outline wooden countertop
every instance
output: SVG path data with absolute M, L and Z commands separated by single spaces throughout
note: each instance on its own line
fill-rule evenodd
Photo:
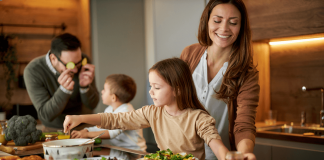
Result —
M 110 150 L 116 150 L 127 153 L 130 153 L 129 156 L 132 156 L 128 159 L 137 159 L 144 156 L 144 155 L 149 154 L 149 153 L 141 151 L 135 150 L 119 147 L 104 144 L 100 144 L 98 145 L 94 145 L 94 147 L 100 147 L 102 148 L 101 151 L 93 151 L 93 155 L 94 157 L 96 156 L 105 155 L 109 154 Z M 42 148 L 38 148 L 29 150 L 16 150 L 14 155 L 21 157 L 23 157 L 31 155 L 40 155 L 42 158 L 44 155 L 43 147 L 40 147 Z M 0 157 L 11 155 L 4 152 L 3 151 L 3 155 L 0 150 Z
M 277 121 L 275 125 L 266 125 L 265 122 L 256 122 L 255 125 L 257 128 L 264 127 L 272 126 L 276 126 L 280 125 L 289 124 L 287 122 L 283 121 Z

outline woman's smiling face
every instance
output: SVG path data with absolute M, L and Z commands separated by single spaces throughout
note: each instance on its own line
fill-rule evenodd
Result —
M 239 34 L 241 25 L 241 14 L 240 12 L 234 5 L 230 4 L 219 4 L 214 7 L 210 15 L 209 22 L 208 20 L 209 36 L 212 41 L 213 41 L 213 45 L 223 48 L 231 47 L 232 45 L 236 40 Z

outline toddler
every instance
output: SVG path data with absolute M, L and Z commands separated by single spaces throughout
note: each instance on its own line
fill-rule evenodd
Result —
M 104 112 L 105 113 L 110 113 L 114 114 L 122 112 L 129 112 L 134 110 L 133 106 L 129 103 L 134 97 L 136 93 L 136 85 L 133 79 L 127 75 L 121 74 L 112 74 L 107 77 L 105 81 L 104 88 L 101 92 L 102 96 L 103 104 L 108 105 Z M 94 127 L 86 128 L 80 131 L 72 131 L 71 135 L 73 139 L 74 138 L 92 138 L 98 135 L 104 131 L 107 131 L 100 138 L 102 139 L 102 143 L 131 149 L 146 151 L 146 143 L 143 137 L 142 129 L 134 130 L 124 130 L 118 129 L 112 130 L 100 129 L 95 126 Z

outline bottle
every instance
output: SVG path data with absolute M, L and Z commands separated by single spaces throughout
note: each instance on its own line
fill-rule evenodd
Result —
M 226 155 L 225 159 L 228 160 L 243 160 L 244 158 L 243 154 L 241 152 L 237 151 L 230 151 L 226 153 Z
M 301 126 L 305 126 L 306 124 L 306 113 L 307 112 L 303 111 L 301 113 Z
M 0 128 L 1 126 L 0 138 L 0 142 L 2 145 L 6 145 L 7 143 L 7 141 L 6 141 L 4 132 L 6 128 L 6 123 L 4 122 L 0 122 L 1 123 Z
M 58 139 L 58 135 L 56 134 L 49 134 L 45 135 L 46 139 L 45 137 L 45 142 L 52 141 L 53 140 L 57 140 Z

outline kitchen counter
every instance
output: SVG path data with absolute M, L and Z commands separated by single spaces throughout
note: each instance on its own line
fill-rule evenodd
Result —
M 320 128 L 317 126 L 309 125 L 305 127 L 302 127 L 298 124 L 292 124 L 284 122 L 279 122 L 275 125 L 267 125 L 261 122 L 255 124 L 257 128 L 256 135 L 254 151 L 253 153 L 255 154 L 257 159 L 268 160 L 288 160 L 292 159 L 294 160 L 317 159 L 322 159 L 324 156 L 324 136 L 322 136 L 324 133 L 324 128 Z M 309 136 L 302 134 L 306 132 L 307 133 L 313 132 L 315 136 Z
M 130 160 L 135 160 L 144 157 L 144 155 L 149 154 L 149 153 L 141 151 L 135 150 L 119 147 L 109 145 L 105 144 L 100 144 L 98 145 L 94 145 L 95 148 L 100 148 L 100 151 L 94 150 L 93 152 L 93 156 L 95 157 L 99 157 L 105 155 L 105 156 L 109 155 L 111 157 L 115 157 L 119 159 Z M 19 150 L 15 151 L 15 154 L 12 154 L 20 157 L 23 157 L 33 155 L 38 155 L 44 158 L 44 154 L 43 147 L 39 148 L 25 151 L 21 150 Z M 5 154 L 4 156 L 11 155 L 9 154 Z M 0 156 L 1 158 L 1 154 Z
M 297 129 L 301 129 L 302 128 L 305 130 L 310 130 L 314 127 L 299 127 L 301 126 L 296 124 L 292 126 L 292 127 L 285 122 L 277 122 L 276 125 L 266 125 L 265 123 L 261 122 L 257 122 L 256 125 L 257 128 L 256 137 L 262 138 L 266 138 L 271 139 L 289 141 L 298 142 L 315 144 L 319 144 L 323 145 L 324 143 L 324 128 L 319 128 L 323 130 L 317 132 L 318 135 L 309 135 L 301 133 L 297 134 L 295 133 L 291 133 L 277 130 L 279 129 L 286 126 L 291 128 L 294 127 Z M 276 129 L 277 131 L 274 130 Z

